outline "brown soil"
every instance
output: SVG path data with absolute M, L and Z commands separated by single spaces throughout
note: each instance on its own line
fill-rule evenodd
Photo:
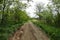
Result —
M 29 22 L 27 23 L 25 23 L 19 30 L 14 33 L 14 36 L 11 37 L 7 40 L 50 40 L 46 34 L 40 29 L 33 24 L 34 23 Z

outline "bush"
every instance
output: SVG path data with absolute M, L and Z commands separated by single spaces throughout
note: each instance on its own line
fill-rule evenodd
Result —
M 44 24 L 40 22 L 33 22 L 34 24 L 41 28 L 42 28 L 42 31 L 43 29 L 46 33 L 47 35 L 48 33 L 48 37 L 49 36 L 51 40 L 60 40 L 60 29 L 56 28 L 46 24 Z

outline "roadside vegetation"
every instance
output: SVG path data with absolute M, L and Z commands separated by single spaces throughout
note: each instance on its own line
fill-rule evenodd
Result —
M 32 21 L 35 25 L 39 27 L 44 31 L 45 31 L 48 36 L 49 36 L 51 40 L 60 40 L 60 0 L 51 0 L 52 5 L 51 3 L 51 5 L 47 4 L 47 7 L 45 7 L 43 6 L 45 5 L 40 3 L 36 4 L 36 9 L 34 13 L 38 16 L 37 18 L 33 18 L 31 19 L 27 14 L 25 9 L 27 8 L 27 4 L 25 3 L 20 2 L 20 0 L 14 0 L 16 1 L 12 0 L 13 1 L 7 0 L 0 0 L 0 40 L 8 40 L 9 37 L 13 35 L 15 31 L 19 29 L 23 24 L 29 20 L 29 21 L 33 20 Z M 29 1 L 26 3 L 29 3 L 30 0 L 26 0 Z
M 44 7 L 44 5 L 42 4 L 37 4 L 36 7 L 36 12 L 35 12 L 39 17 L 32 20 L 33 23 L 39 27 L 43 29 L 42 30 L 46 32 L 46 33 L 50 38 L 52 40 L 60 40 L 60 4 L 59 6 L 60 2 L 59 0 L 52 0 L 51 2 L 54 4 L 50 5 L 48 3 L 47 8 L 49 9 L 45 10 Z M 54 10 L 53 11 L 53 9 L 54 9 Z M 42 10 L 44 11 L 41 11 Z M 35 21 L 34 22 L 34 20 L 35 20 Z
M 10 1 L 6 0 L 0 0 L 0 40 L 9 40 L 7 39 L 15 33 L 15 31 L 16 31 L 26 22 L 29 20 L 29 16 L 27 15 L 25 10 L 22 10 L 26 8 L 25 6 L 27 5 L 21 2 L 18 1 L 20 0 L 16 1 L 11 0 L 13 1 L 8 0 Z M 11 6 L 12 6 L 12 7 L 11 8 Z
M 45 24 L 39 21 L 33 21 L 33 23 L 37 26 L 39 27 L 37 28 L 41 28 L 44 32 L 45 30 L 45 32 L 50 39 L 51 40 L 60 40 L 60 28 L 56 28 L 55 26 L 50 26 L 52 25 Z

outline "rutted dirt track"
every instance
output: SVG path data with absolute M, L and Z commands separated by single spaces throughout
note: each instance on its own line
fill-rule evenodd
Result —
M 15 36 L 10 37 L 9 40 L 50 40 L 43 31 L 34 25 L 33 23 L 29 22 L 27 23 L 26 23 L 17 31 L 16 32 L 14 35 Z

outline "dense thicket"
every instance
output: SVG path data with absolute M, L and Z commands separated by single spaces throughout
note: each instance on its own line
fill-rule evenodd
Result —
M 54 4 L 55 6 L 56 4 L 56 9 L 57 15 L 56 16 L 55 23 L 56 27 L 60 27 L 60 17 L 59 19 L 60 15 L 60 0 L 52 0 Z
M 52 5 L 47 4 L 49 5 L 47 5 L 47 9 L 43 7 L 45 5 L 41 4 L 37 4 L 36 7 L 36 11 L 37 9 L 36 13 L 39 17 L 39 20 L 42 20 L 46 23 L 50 25 L 53 25 L 57 27 L 60 27 L 60 17 L 59 19 L 60 15 L 60 11 L 59 13 L 60 9 L 60 1 L 58 0 L 53 0 L 51 1 Z
M 20 0 L 15 1 L 17 0 L 13 1 L 15 0 L 0 0 L 0 40 L 7 40 L 10 34 L 12 34 L 19 28 L 20 28 L 21 25 L 25 23 L 25 22 L 29 20 L 29 17 L 24 9 L 26 8 L 26 4 L 25 4 L 21 2 L 19 2 Z
M 52 5 L 48 4 L 46 9 L 46 6 L 45 8 L 43 4 L 37 4 L 36 7 L 36 13 L 39 17 L 37 18 L 39 19 L 34 21 L 33 19 L 33 23 L 44 30 L 48 35 L 49 36 L 51 40 L 60 40 L 60 0 L 53 0 L 51 1 Z

